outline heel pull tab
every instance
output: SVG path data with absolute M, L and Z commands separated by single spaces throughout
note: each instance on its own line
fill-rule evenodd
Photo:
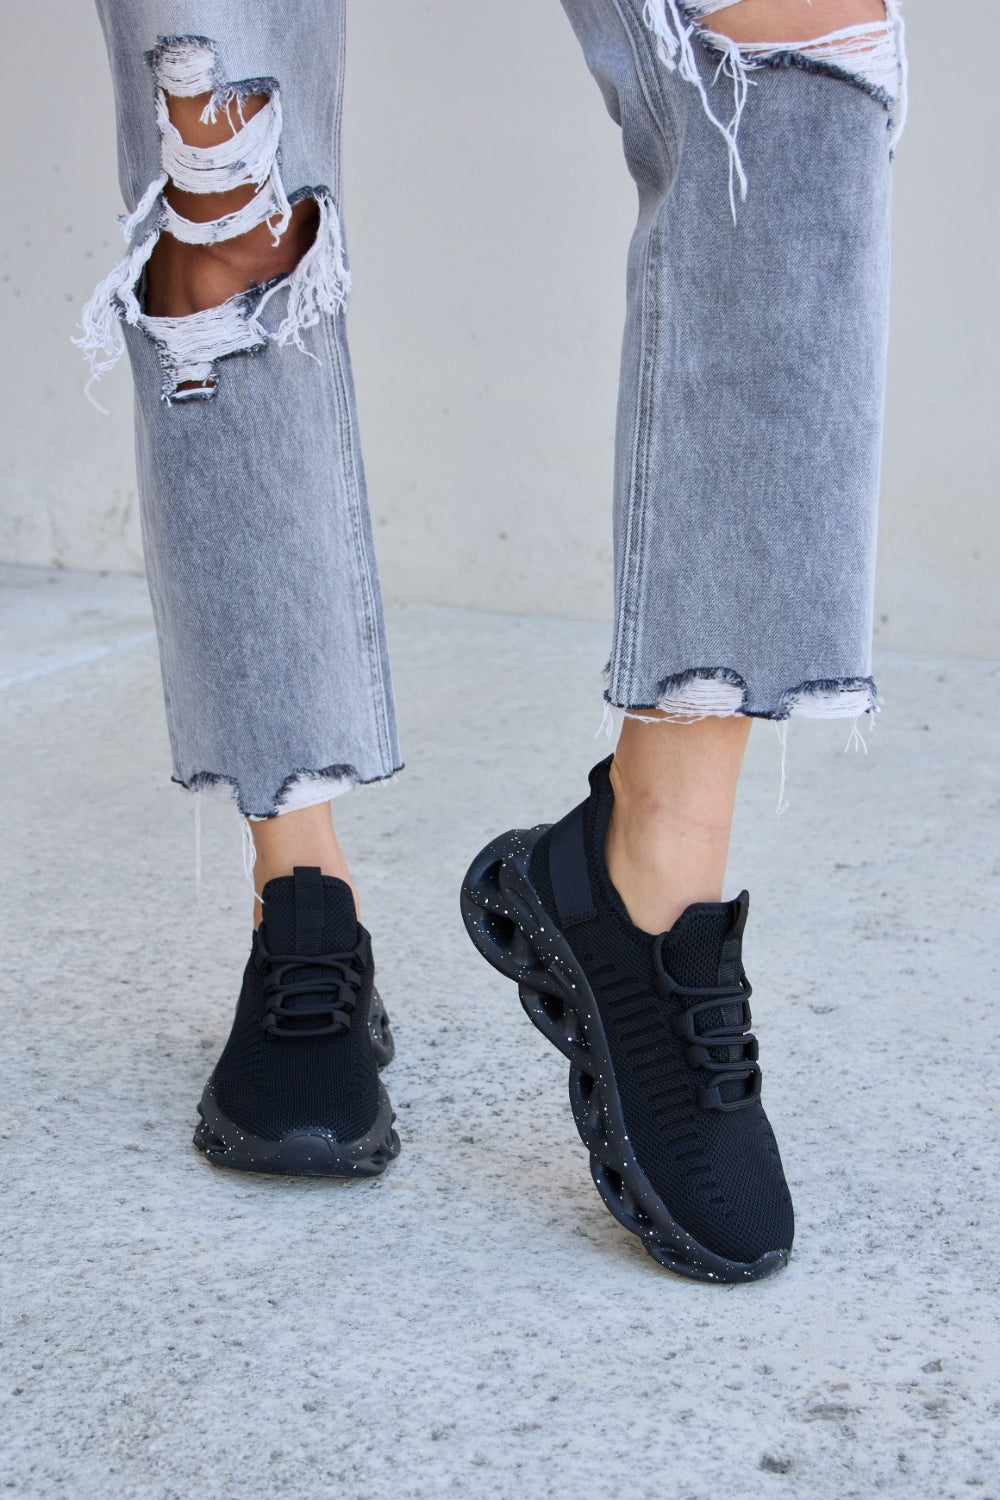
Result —
M 581 803 L 552 827 L 549 845 L 549 874 L 559 922 L 564 929 L 576 924 L 595 919 L 596 911 L 589 875 L 584 826 L 584 810 L 587 803 Z
M 295 955 L 318 954 L 322 952 L 322 934 L 325 912 L 321 868 L 297 866 L 293 868 L 295 919 Z
M 742 941 L 748 912 L 749 894 L 744 889 L 730 904 L 732 915 L 732 922 L 723 945 L 720 959 L 719 982 L 723 984 L 736 984 L 739 980 L 741 971 Z

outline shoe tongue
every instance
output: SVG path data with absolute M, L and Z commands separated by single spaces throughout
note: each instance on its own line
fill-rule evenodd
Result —
M 358 925 L 352 890 L 347 883 L 336 878 L 322 875 L 318 867 L 295 867 L 292 877 L 281 877 L 268 883 L 264 890 L 264 934 L 268 949 L 274 953 L 302 955 L 350 952 L 358 943 Z
M 686 988 L 706 988 L 737 983 L 741 969 L 741 943 L 749 899 L 745 890 L 733 901 L 722 903 L 699 903 L 689 906 L 676 921 L 671 929 L 659 937 L 663 967 L 676 983 Z

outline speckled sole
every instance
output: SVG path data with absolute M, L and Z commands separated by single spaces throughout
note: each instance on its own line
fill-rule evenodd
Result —
M 354 1141 L 340 1142 L 328 1131 L 318 1127 L 292 1131 L 279 1140 L 269 1140 L 246 1133 L 221 1111 L 210 1077 L 198 1106 L 200 1119 L 192 1140 L 213 1165 L 235 1170 L 284 1175 L 344 1178 L 365 1178 L 380 1175 L 400 1151 L 400 1140 L 394 1128 L 395 1117 L 386 1089 L 380 1085 L 378 1113 L 369 1131 Z M 377 990 L 373 990 L 369 1024 L 370 1040 L 379 1068 L 386 1066 L 394 1057 L 394 1044 L 386 1011 Z
M 531 851 L 547 825 L 528 830 L 513 830 L 492 841 L 477 856 L 466 875 L 461 894 L 462 917 L 475 947 L 492 966 L 518 984 L 521 1002 L 532 1023 L 570 1060 L 569 1092 L 574 1118 L 589 1155 L 592 1177 L 607 1208 L 624 1227 L 638 1236 L 649 1254 L 668 1270 L 699 1281 L 734 1283 L 760 1280 L 787 1265 L 788 1250 L 771 1250 L 752 1263 L 732 1261 L 703 1247 L 677 1223 L 638 1163 L 626 1131 L 608 1044 L 593 991 L 567 940 L 544 908 L 528 874 Z
M 194 1143 L 213 1165 L 235 1170 L 285 1175 L 344 1178 L 360 1178 L 380 1175 L 400 1151 L 399 1137 L 393 1127 L 395 1116 L 384 1088 L 380 1088 L 380 1101 L 375 1123 L 364 1136 L 349 1142 L 339 1142 L 328 1132 L 318 1129 L 293 1131 L 275 1142 L 245 1133 L 223 1114 L 216 1100 L 212 1080 L 206 1086 L 197 1109 L 201 1118 L 194 1134 Z

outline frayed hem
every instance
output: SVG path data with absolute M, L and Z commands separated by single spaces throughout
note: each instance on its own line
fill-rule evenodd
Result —
M 802 683 L 785 697 L 786 718 L 792 716 L 815 718 L 845 718 L 856 719 L 865 714 L 875 717 L 882 709 L 882 700 L 873 677 L 838 679 L 818 679 Z M 778 717 L 769 713 L 756 716 L 772 718 Z
M 354 766 L 334 765 L 319 769 L 302 768 L 293 772 L 278 786 L 269 811 L 255 811 L 246 806 L 236 778 L 210 772 L 198 772 L 186 779 L 175 775 L 171 779 L 184 790 L 196 794 L 204 794 L 235 806 L 240 815 L 252 822 L 263 821 L 335 799 L 357 786 L 366 786 L 393 781 L 404 767 L 402 762 L 385 775 L 363 778 Z
M 615 703 L 609 692 L 605 692 L 606 715 L 627 717 L 647 722 L 695 722 L 710 717 L 746 717 L 766 719 L 781 723 L 793 717 L 856 719 L 865 714 L 874 716 L 881 710 L 882 700 L 874 680 L 871 676 L 805 680 L 786 690 L 778 703 L 769 705 L 753 703 L 746 681 L 735 670 L 720 667 L 693 669 L 667 677 L 658 684 L 656 701 L 644 704 Z
M 690 725 L 711 717 L 765 719 L 774 723 L 780 748 L 780 769 L 776 811 L 779 816 L 790 806 L 786 797 L 788 734 L 788 722 L 792 717 L 851 721 L 845 750 L 868 750 L 858 720 L 868 714 L 872 730 L 883 703 L 872 676 L 806 680 L 787 690 L 775 706 L 752 705 L 745 680 L 731 668 L 691 669 L 664 679 L 659 685 L 656 703 L 637 705 L 614 704 L 609 691 L 605 692 L 604 715 L 597 737 L 604 733 L 611 739 L 627 719 L 654 725 L 666 722 Z

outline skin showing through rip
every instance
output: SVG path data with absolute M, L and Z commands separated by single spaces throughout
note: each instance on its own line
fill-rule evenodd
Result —
M 292 271 L 315 239 L 319 213 L 314 199 L 304 199 L 293 207 L 291 222 L 276 247 L 268 223 L 260 224 L 246 234 L 210 245 L 192 245 L 181 242 L 162 232 L 146 267 L 146 312 L 153 316 L 183 317 L 216 306 L 249 287 Z M 209 94 L 188 98 L 168 96 L 168 107 L 171 120 L 187 144 L 203 147 L 220 143 L 239 131 L 241 123 L 235 99 L 210 123 L 199 118 L 210 99 Z M 257 193 L 252 183 L 221 193 L 193 194 L 168 183 L 164 195 L 180 215 L 195 222 L 210 222 L 243 208 Z M 267 103 L 267 95 L 254 93 L 243 101 L 243 118 L 248 121 Z
M 707 16 L 699 24 L 708 30 L 720 33 L 739 43 L 764 42 L 805 42 L 848 27 L 886 21 L 884 0 L 739 0 L 739 2 Z
M 610 771 L 614 800 L 605 851 L 609 875 L 635 925 L 653 935 L 669 929 L 690 903 L 721 901 L 737 785 L 751 726 L 748 716 L 710 717 L 680 723 L 650 715 L 656 722 L 625 718 Z

